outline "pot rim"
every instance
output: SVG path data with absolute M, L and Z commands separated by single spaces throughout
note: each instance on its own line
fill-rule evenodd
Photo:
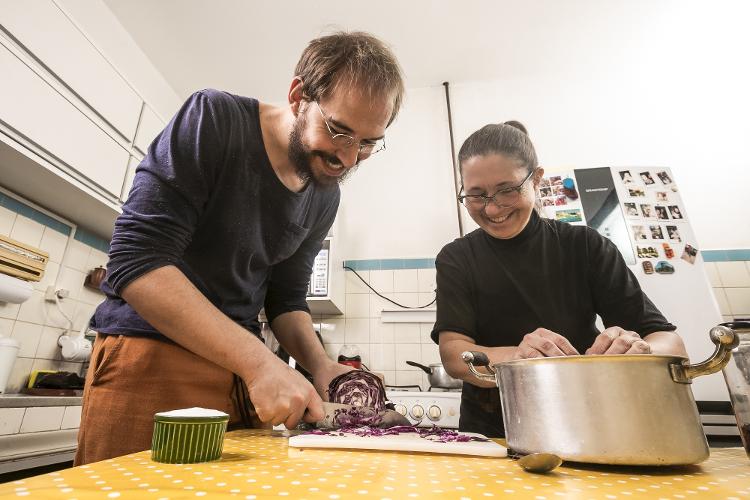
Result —
M 687 357 L 674 355 L 650 354 L 611 354 L 609 355 L 577 355 L 563 356 L 521 359 L 501 362 L 491 365 L 494 367 L 508 365 L 521 365 L 537 363 L 595 363 L 601 361 L 634 362 L 632 361 L 652 361 L 659 360 L 670 361 L 678 364 L 682 364 L 689 361 Z

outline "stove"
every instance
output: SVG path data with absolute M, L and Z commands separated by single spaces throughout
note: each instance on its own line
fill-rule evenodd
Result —
M 430 427 L 436 425 L 442 428 L 457 429 L 459 421 L 461 392 L 430 392 L 402 390 L 386 390 L 386 398 L 395 405 L 395 410 L 408 418 L 411 423 L 423 427 Z

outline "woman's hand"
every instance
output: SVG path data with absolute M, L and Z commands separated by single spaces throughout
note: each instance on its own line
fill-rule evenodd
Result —
M 539 328 L 534 331 L 525 335 L 523 341 L 519 344 L 513 357 L 515 359 L 519 359 L 573 355 L 578 355 L 579 353 L 565 337 L 549 330 L 541 328 Z
M 589 355 L 604 354 L 651 354 L 651 347 L 649 343 L 642 339 L 638 333 L 625 330 L 619 327 L 610 327 L 599 334 L 590 348 L 586 350 L 585 354 Z

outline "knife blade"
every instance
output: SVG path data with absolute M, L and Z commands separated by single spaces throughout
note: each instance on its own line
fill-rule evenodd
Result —
M 372 427 L 387 428 L 403 425 L 409 426 L 411 424 L 408 419 L 399 413 L 393 410 L 383 410 L 379 412 L 372 408 L 337 403 L 323 402 L 323 407 L 325 414 L 324 418 L 315 424 L 318 429 L 335 429 L 340 428 L 343 420 L 344 423 L 361 419 L 374 421 Z

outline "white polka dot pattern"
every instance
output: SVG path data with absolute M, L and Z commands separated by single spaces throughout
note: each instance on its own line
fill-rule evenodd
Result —
M 593 499 L 624 499 L 645 498 L 662 499 L 701 498 L 750 499 L 750 463 L 742 448 L 713 449 L 710 459 L 702 465 L 677 468 L 648 468 L 592 466 L 566 463 L 552 474 L 536 475 L 523 472 L 511 459 L 393 452 L 294 449 L 287 446 L 287 433 L 253 430 L 227 433 L 222 460 L 207 463 L 174 465 L 152 462 L 148 451 L 0 485 L 0 499 L 17 497 L 66 500 L 109 499 L 167 500 L 193 498 L 261 500 L 271 498 L 310 499 L 483 499 L 512 495 L 516 498 L 542 500 L 568 498 Z

